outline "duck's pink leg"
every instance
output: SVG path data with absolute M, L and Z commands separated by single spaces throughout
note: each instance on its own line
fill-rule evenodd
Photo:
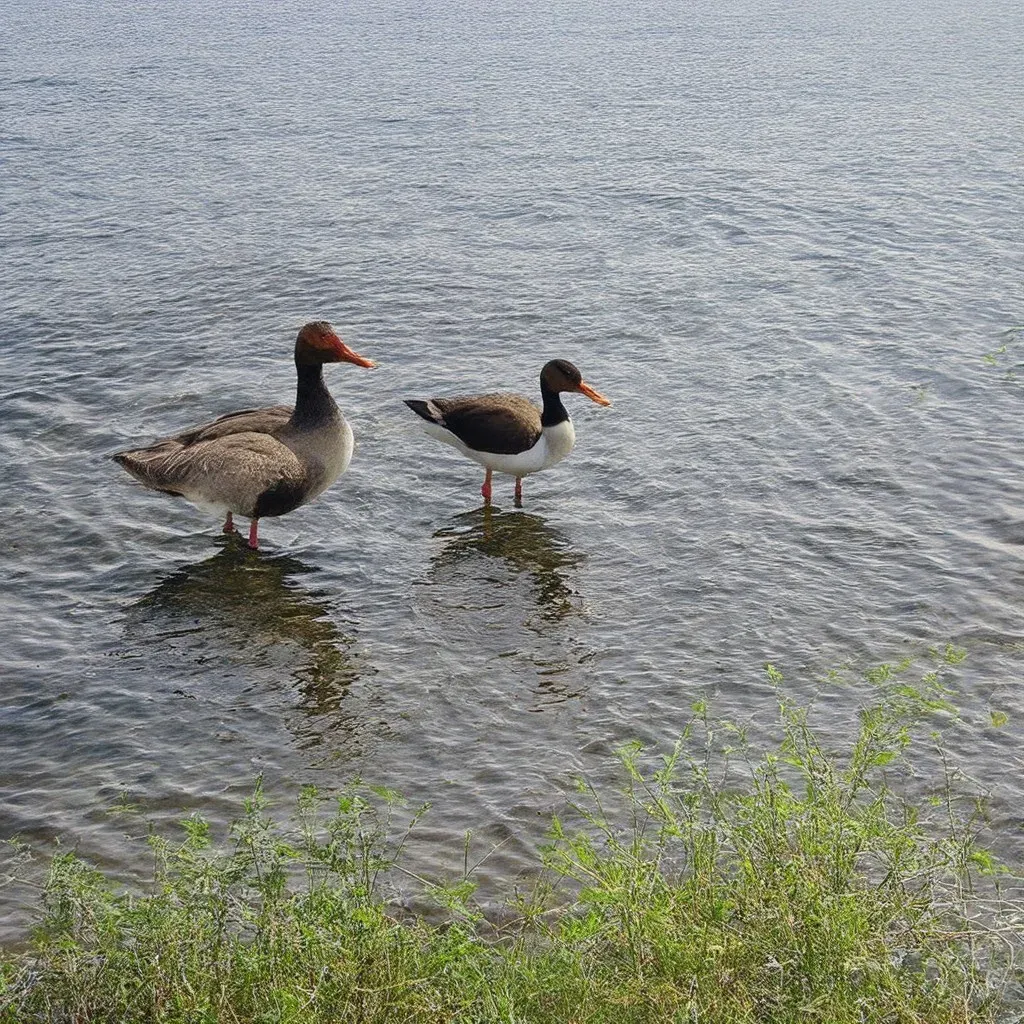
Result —
M 229 510 L 223 529 L 223 533 L 229 534 L 234 532 L 234 528 L 232 514 Z
M 514 500 L 516 507 L 521 507 L 522 503 L 522 477 L 517 476 L 515 485 Z
M 249 532 L 248 543 L 249 548 L 254 549 L 258 549 L 258 519 L 252 519 Z
M 485 500 L 488 505 L 491 501 L 492 489 L 491 485 L 492 473 L 492 469 L 487 469 L 484 483 L 481 488 L 481 493 Z

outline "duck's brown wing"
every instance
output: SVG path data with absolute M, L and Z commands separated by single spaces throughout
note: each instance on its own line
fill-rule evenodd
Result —
M 303 502 L 306 490 L 306 474 L 301 462 L 292 450 L 264 432 L 233 433 L 184 445 L 174 438 L 143 449 L 118 453 L 114 458 L 130 473 L 146 486 L 166 493 L 184 496 L 191 501 L 227 508 L 249 516 L 283 514 L 279 507 L 288 506 L 287 511 Z
M 498 393 L 474 396 L 432 399 L 427 405 L 433 407 L 440 416 L 425 416 L 447 429 L 468 447 L 476 451 L 499 454 L 515 454 L 531 449 L 540 437 L 542 431 L 540 410 L 530 401 L 518 395 Z
M 293 411 L 292 407 L 284 406 L 275 406 L 237 411 L 218 418 L 211 422 L 188 430 L 171 439 L 183 445 L 190 445 L 202 441 L 228 436 L 232 434 L 253 432 L 275 435 L 289 420 Z

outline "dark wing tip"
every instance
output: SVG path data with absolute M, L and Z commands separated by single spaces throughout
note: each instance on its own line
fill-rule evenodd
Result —
M 402 400 L 409 408 L 423 419 L 433 423 L 442 423 L 428 401 L 420 400 Z

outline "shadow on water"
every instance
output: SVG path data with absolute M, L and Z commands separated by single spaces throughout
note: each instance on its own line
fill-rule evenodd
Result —
M 431 558 L 431 577 L 454 574 L 453 583 L 461 581 L 483 597 L 487 594 L 505 603 L 500 589 L 511 581 L 495 577 L 487 560 L 500 559 L 513 576 L 526 575 L 530 579 L 538 613 L 542 622 L 557 622 L 582 611 L 582 600 L 570 583 L 571 574 L 584 560 L 563 535 L 539 516 L 521 511 L 502 512 L 486 507 L 456 516 L 453 524 L 437 531 L 433 537 L 444 542 L 442 549 Z M 526 623 L 535 625 L 532 614 Z
M 247 693 L 279 689 L 282 678 L 292 679 L 300 696 L 298 708 L 310 717 L 336 716 L 349 686 L 368 670 L 354 651 L 355 634 L 342 632 L 334 620 L 332 607 L 321 597 L 304 589 L 299 581 L 318 570 L 288 555 L 271 555 L 250 551 L 238 537 L 227 537 L 217 555 L 174 571 L 127 611 L 125 629 L 130 658 L 143 658 L 165 681 L 181 688 L 185 696 L 200 697 L 193 689 L 223 684 L 225 678 L 237 680 Z

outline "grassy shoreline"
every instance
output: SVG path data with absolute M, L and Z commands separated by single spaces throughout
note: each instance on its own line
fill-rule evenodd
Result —
M 913 763 L 915 733 L 936 742 L 936 724 L 952 713 L 934 672 L 912 687 L 886 674 L 853 742 L 841 753 L 826 752 L 815 736 L 807 710 L 789 702 L 778 687 L 782 743 L 755 755 L 735 726 L 713 720 L 699 703 L 674 750 L 660 757 L 631 745 L 620 752 L 624 788 L 602 795 L 582 781 L 567 820 L 556 819 L 535 872 L 510 893 L 499 915 L 476 905 L 471 871 L 445 882 L 416 879 L 420 892 L 439 908 L 437 923 L 402 910 L 395 881 L 411 884 L 400 860 L 407 829 L 395 829 L 400 803 L 394 794 L 354 785 L 330 799 L 308 789 L 291 816 L 274 818 L 258 789 L 229 834 L 216 844 L 205 821 L 189 817 L 176 841 L 153 835 L 154 881 L 145 892 L 125 892 L 71 853 L 54 857 L 41 899 L 40 923 L 27 950 L 0 952 L 0 1022 L 98 1022 L 545 1021 L 844 1022 L 958 1022 L 1006 1020 L 1022 982 L 1020 880 L 985 849 L 983 816 L 960 804 L 947 778 L 935 780 L 931 798 L 912 804 L 894 790 Z

